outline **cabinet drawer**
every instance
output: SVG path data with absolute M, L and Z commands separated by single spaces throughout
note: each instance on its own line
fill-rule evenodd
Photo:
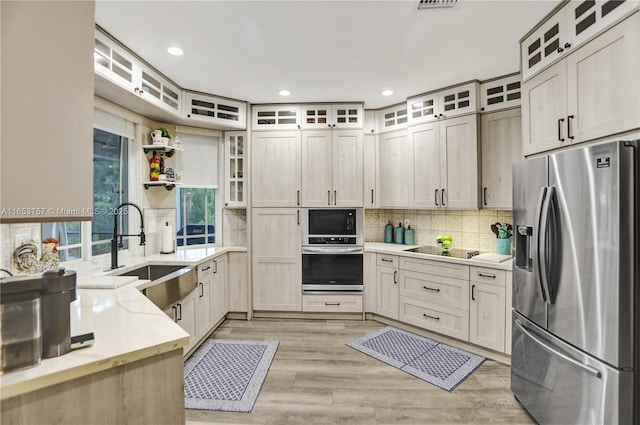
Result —
M 303 305 L 302 312 L 336 312 L 361 313 L 363 310 L 363 303 L 361 295 L 303 295 L 302 299 Z
M 469 308 L 469 281 L 410 271 L 400 270 L 400 295 L 424 301 L 466 310 Z
M 406 297 L 400 297 L 400 305 L 399 320 L 428 330 L 436 332 L 462 340 L 468 341 L 469 337 L 469 314 L 468 310 L 458 309 L 426 302 Z
M 396 268 L 398 267 L 398 256 L 383 254 L 377 254 L 377 265 L 380 266 Z
M 208 261 L 197 266 L 197 271 L 198 279 L 201 281 L 205 280 L 210 277 L 212 278 L 214 270 L 213 263 L 213 261 Z
M 499 270 L 490 268 L 482 267 L 471 266 L 470 271 L 470 280 L 473 282 L 486 283 L 493 284 L 501 286 L 505 286 L 505 276 L 506 272 L 503 270 Z
M 400 260 L 400 269 L 405 270 L 427 273 L 451 278 L 469 280 L 469 266 L 442 262 L 440 261 L 419 259 L 407 257 L 402 257 Z

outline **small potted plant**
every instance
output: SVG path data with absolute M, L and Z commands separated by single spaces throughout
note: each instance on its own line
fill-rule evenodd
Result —
M 168 146 L 171 138 L 171 134 L 169 132 L 166 128 L 160 128 L 160 130 L 162 133 L 162 143 L 164 146 Z

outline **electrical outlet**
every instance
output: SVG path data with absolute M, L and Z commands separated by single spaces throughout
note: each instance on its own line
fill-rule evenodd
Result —
M 410 224 L 409 220 L 407 219 L 405 219 L 404 222 L 404 228 L 406 229 Z
M 156 233 L 156 221 L 150 221 L 148 224 L 148 233 L 152 234 Z

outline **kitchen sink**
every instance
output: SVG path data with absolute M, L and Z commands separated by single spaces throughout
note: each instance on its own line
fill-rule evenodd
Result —
M 197 274 L 195 266 L 179 265 L 147 265 L 134 269 L 117 274 L 120 276 L 135 276 L 142 280 L 151 280 L 151 284 L 142 290 L 143 294 L 152 301 L 155 305 L 164 310 L 168 307 L 186 296 L 197 288 Z

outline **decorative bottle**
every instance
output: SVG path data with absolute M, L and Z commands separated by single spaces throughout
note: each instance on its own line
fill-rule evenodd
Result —
M 387 243 L 393 243 L 393 238 L 394 228 L 390 221 L 390 219 L 388 223 L 385 227 L 384 234 L 384 242 Z
M 402 225 L 402 223 L 399 223 L 398 227 L 395 228 L 395 243 L 398 244 L 403 244 L 404 242 L 404 229 Z
M 405 229 L 404 239 L 404 243 L 407 245 L 414 245 L 415 241 L 415 233 L 414 228 L 413 230 L 409 224 L 406 230 Z
M 151 159 L 150 160 L 150 180 L 153 181 L 158 181 L 159 179 L 160 162 L 157 156 L 157 155 L 156 151 L 153 151 L 153 155 Z

